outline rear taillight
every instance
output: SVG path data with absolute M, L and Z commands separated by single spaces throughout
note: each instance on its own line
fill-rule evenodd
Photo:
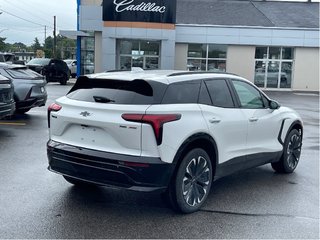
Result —
M 157 143 L 157 145 L 160 145 L 162 141 L 163 126 L 165 123 L 175 121 L 180 119 L 182 115 L 178 114 L 124 114 L 123 113 L 122 118 L 127 121 L 138 122 L 150 124 L 153 128 Z
M 51 112 L 59 112 L 57 111 L 61 110 L 62 106 L 59 105 L 55 103 L 52 103 L 48 108 L 47 119 L 48 117 L 48 128 L 50 128 L 50 116 Z

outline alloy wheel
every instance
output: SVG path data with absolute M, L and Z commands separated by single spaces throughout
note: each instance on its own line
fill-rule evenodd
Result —
M 186 167 L 182 185 L 183 197 L 186 203 L 190 206 L 195 206 L 201 203 L 207 194 L 209 185 L 211 180 L 210 177 L 210 171 L 208 163 L 208 160 L 201 156 L 198 156 L 198 158 L 194 158 L 190 161 Z
M 301 152 L 302 141 L 301 140 L 301 136 L 297 134 L 293 134 L 295 135 L 292 135 L 288 143 L 287 152 L 287 163 L 289 168 L 291 169 L 295 169 L 299 161 L 300 156 Z

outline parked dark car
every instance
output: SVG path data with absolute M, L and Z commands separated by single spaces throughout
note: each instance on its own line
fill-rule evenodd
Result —
M 29 68 L 30 69 L 39 73 L 46 77 L 47 82 L 60 82 L 61 85 L 66 85 L 66 84 L 70 77 L 70 71 L 67 65 L 64 61 L 58 59 L 40 58 L 35 58 L 31 60 L 26 64 Z
M 13 114 L 15 110 L 15 103 L 13 97 L 13 90 L 14 92 L 12 81 L 9 79 L 5 77 L 0 75 L 0 119 L 4 118 Z
M 23 65 L 8 64 L 0 63 L 0 75 L 4 76 L 8 78 L 12 81 L 14 88 L 14 99 L 16 103 L 15 107 L 17 113 L 24 113 L 28 112 L 31 108 L 44 106 L 46 102 L 47 98 L 47 93 L 45 87 L 46 83 L 47 83 L 44 77 L 36 72 L 29 69 Z

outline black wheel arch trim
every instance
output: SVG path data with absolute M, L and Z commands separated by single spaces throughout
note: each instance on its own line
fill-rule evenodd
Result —
M 192 149 L 189 147 L 195 142 L 201 140 L 209 141 L 213 147 L 213 150 L 215 155 L 215 159 L 211 159 L 213 161 L 212 164 L 214 164 L 212 173 L 214 177 L 214 175 L 219 162 L 218 155 L 218 150 L 217 145 L 215 141 L 209 134 L 203 132 L 201 133 L 197 133 L 189 137 L 182 143 L 177 152 L 174 158 L 173 163 L 175 166 L 174 175 L 177 170 L 177 165 L 185 153 L 186 155 L 186 150 Z M 207 153 L 209 156 L 211 158 L 210 153 Z
M 303 137 L 303 125 L 301 121 L 299 120 L 295 120 L 295 121 L 291 123 L 290 127 L 289 127 L 287 132 L 286 135 L 294 128 L 294 126 L 298 125 L 301 129 L 301 137 Z M 283 121 L 282 121 L 278 137 L 278 141 L 279 141 L 281 145 L 284 145 L 284 143 L 281 138 L 281 136 L 282 134 L 285 121 L 289 119 L 290 118 L 285 118 L 287 119 L 283 119 Z

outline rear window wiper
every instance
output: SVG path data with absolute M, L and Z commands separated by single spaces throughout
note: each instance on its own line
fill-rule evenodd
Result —
M 96 103 L 97 102 L 101 103 L 105 103 L 116 102 L 113 100 L 105 97 L 99 96 L 93 96 L 93 97 Z

